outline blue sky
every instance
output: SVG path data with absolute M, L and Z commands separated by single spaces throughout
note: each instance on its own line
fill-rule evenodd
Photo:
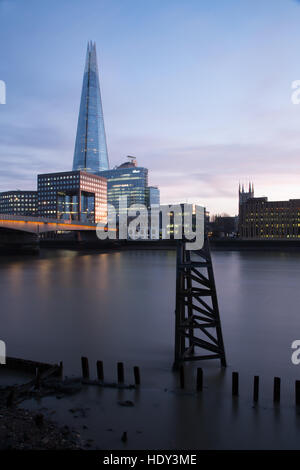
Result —
M 237 212 L 237 190 L 239 182 L 254 181 L 256 195 L 267 195 L 271 199 L 300 198 L 300 106 L 291 104 L 291 82 L 300 78 L 300 2 L 293 0 L 29 0 L 0 0 L 0 79 L 5 80 L 7 88 L 7 104 L 0 107 L 0 190 L 36 188 L 36 173 L 70 170 L 72 163 L 86 47 L 88 40 L 96 41 L 108 147 L 111 166 L 122 163 L 126 155 L 136 155 L 139 165 L 149 167 L 150 183 L 160 185 L 162 202 L 195 202 L 206 206 L 211 213 L 226 212 L 233 215 Z

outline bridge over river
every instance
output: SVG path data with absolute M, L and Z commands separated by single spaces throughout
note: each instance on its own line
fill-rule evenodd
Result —
M 54 231 L 95 231 L 97 224 L 93 223 L 75 221 L 49 218 L 37 217 L 20 216 L 8 214 L 0 214 L 0 229 L 6 229 L 13 230 L 30 233 L 37 234 Z
M 39 245 L 39 240 L 47 233 L 61 233 L 74 232 L 78 234 L 76 239 L 96 239 L 96 230 L 97 224 L 95 223 L 49 218 L 37 217 L 21 216 L 9 214 L 0 214 L 0 247 L 2 251 L 11 249 L 14 250 L 18 249 L 27 250 L 37 250 Z

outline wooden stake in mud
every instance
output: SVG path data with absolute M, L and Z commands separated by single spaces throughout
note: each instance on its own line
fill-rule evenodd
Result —
M 254 376 L 253 394 L 253 400 L 254 402 L 258 402 L 259 396 L 259 376 Z
M 82 373 L 83 378 L 89 378 L 89 367 L 88 358 L 86 357 L 81 357 Z
M 118 362 L 117 365 L 117 370 L 118 384 L 123 384 L 124 382 L 124 366 L 123 362 Z
M 278 377 L 274 377 L 274 381 L 273 396 L 273 401 L 279 403 L 280 401 L 280 395 L 281 379 Z
M 134 373 L 135 385 L 138 386 L 139 386 L 141 382 L 140 381 L 140 371 L 138 366 L 134 366 Z
M 232 372 L 232 395 L 234 396 L 238 396 L 239 392 L 239 373 L 237 372 Z
M 197 389 L 198 391 L 202 391 L 203 387 L 203 372 L 202 368 L 197 368 Z
M 104 373 L 103 362 L 98 360 L 96 364 L 97 366 L 97 377 L 99 381 L 103 382 L 104 380 Z

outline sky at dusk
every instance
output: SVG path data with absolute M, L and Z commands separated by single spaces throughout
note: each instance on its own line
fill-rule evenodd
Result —
M 291 82 L 300 79 L 300 2 L 291 0 L 0 0 L 0 79 L 6 82 L 8 102 L 0 107 L 0 191 L 12 189 L 35 189 L 37 173 L 71 170 L 72 164 L 87 40 L 96 41 L 110 167 L 123 163 L 127 154 L 136 156 L 140 166 L 149 167 L 149 183 L 161 187 L 161 203 L 192 202 L 205 206 L 212 213 L 237 214 L 237 194 L 239 181 L 246 183 L 251 179 L 254 183 L 256 196 L 268 196 L 270 200 L 300 198 L 300 106 L 291 103 Z

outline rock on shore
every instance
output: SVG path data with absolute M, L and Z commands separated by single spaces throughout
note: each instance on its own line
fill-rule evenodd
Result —
M 85 445 L 80 439 L 80 435 L 67 426 L 59 427 L 48 419 L 46 419 L 42 413 L 36 413 L 13 406 L 11 407 L 0 407 L 0 450 L 12 449 L 25 450 L 33 449 L 37 450 L 58 449 L 56 450 L 69 449 L 84 449 Z

